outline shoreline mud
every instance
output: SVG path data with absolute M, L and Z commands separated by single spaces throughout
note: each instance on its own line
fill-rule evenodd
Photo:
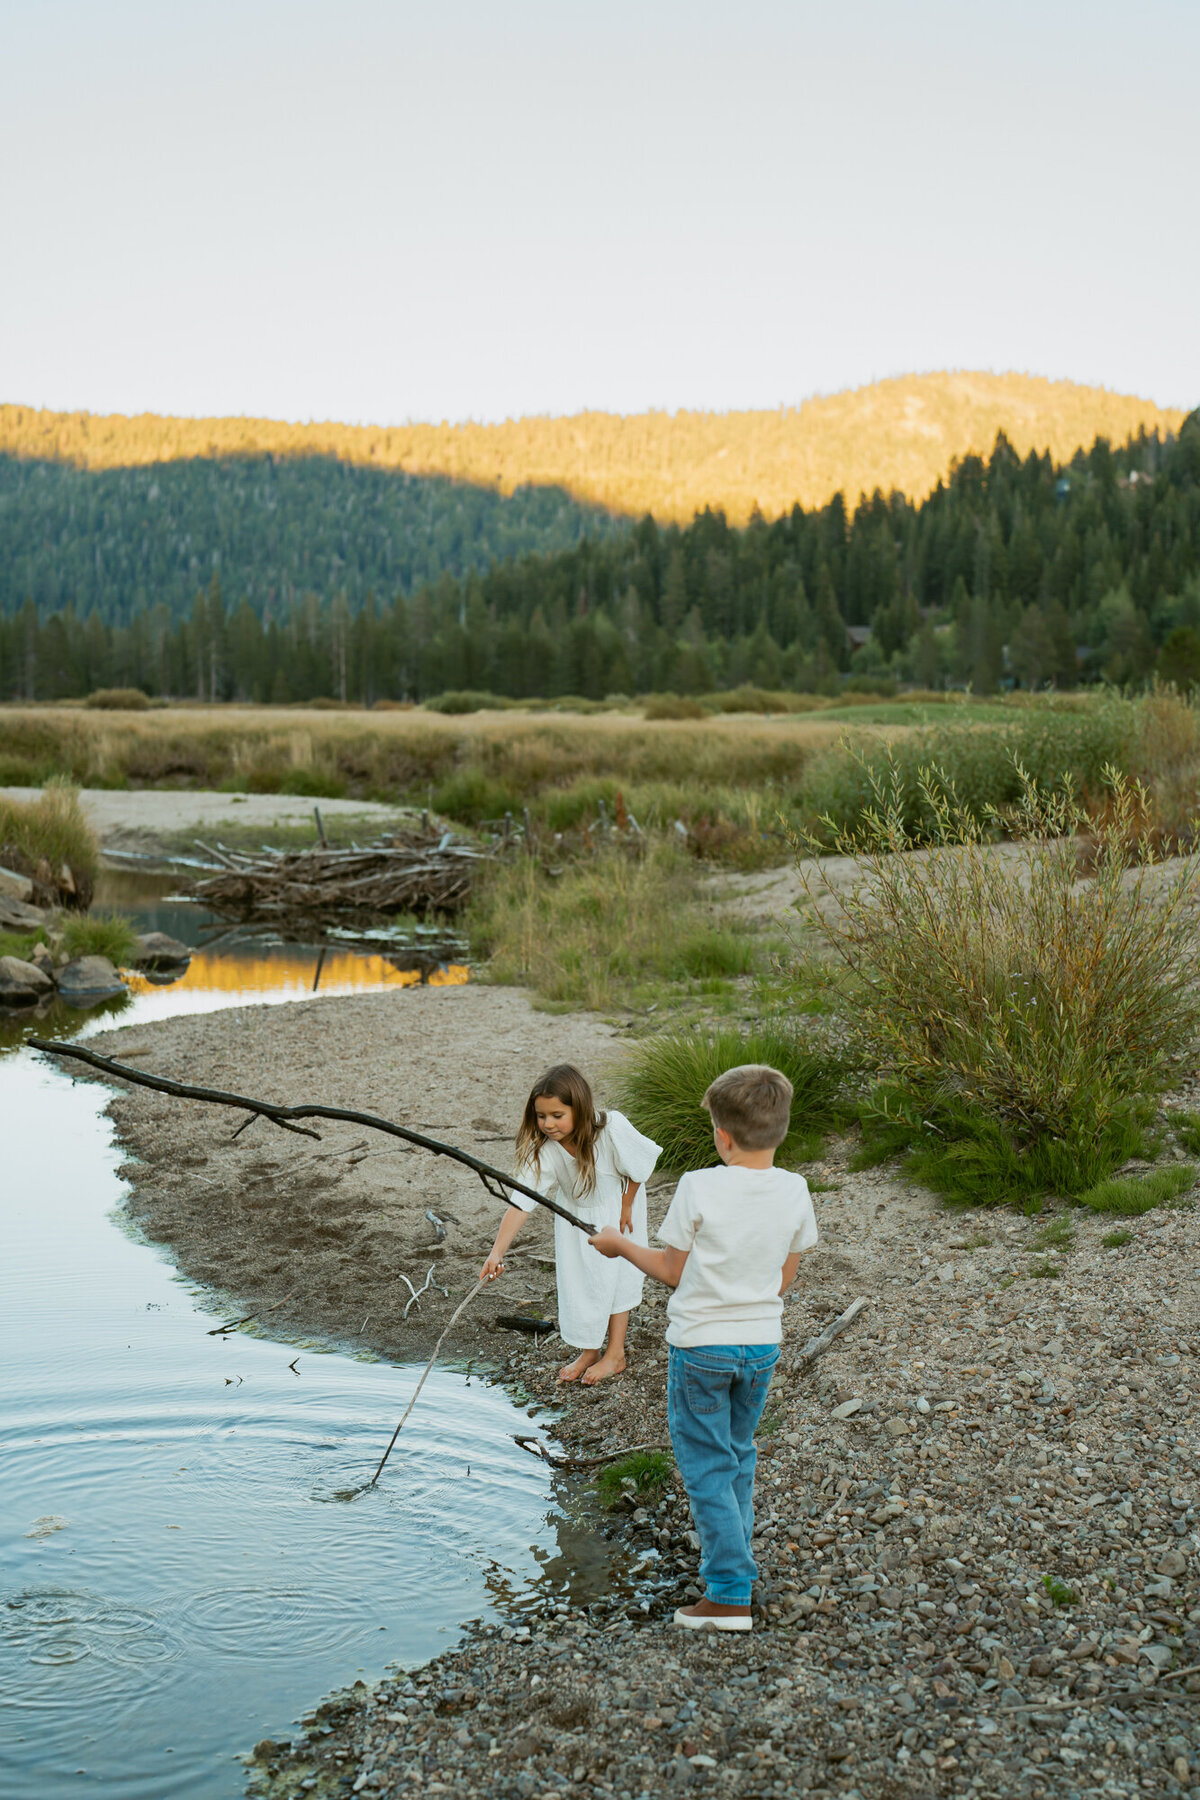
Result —
M 467 1631 L 463 1643 L 424 1668 L 329 1698 L 288 1741 L 263 1740 L 249 1759 L 250 1792 L 266 1796 L 643 1796 L 708 1785 L 730 1795 L 904 1796 L 1200 1795 L 1200 1497 L 1194 1366 L 1200 1350 L 1199 1215 L 1183 1204 L 1124 1221 L 1129 1240 L 1109 1248 L 1112 1220 L 1071 1212 L 1071 1248 L 1044 1245 L 1045 1220 L 996 1211 L 951 1214 L 886 1168 L 852 1174 L 845 1143 L 811 1169 L 822 1236 L 785 1311 L 785 1355 L 760 1436 L 757 1621 L 749 1640 L 686 1634 L 670 1625 L 675 1604 L 695 1592 L 696 1546 L 685 1499 L 674 1483 L 659 1500 L 632 1495 L 608 1517 L 631 1578 L 584 1608 L 553 1597 Z M 281 1332 L 316 1331 L 400 1360 L 423 1359 L 484 1258 L 500 1208 L 463 1169 L 333 1131 L 317 1145 L 258 1123 L 229 1143 L 240 1116 L 129 1088 L 109 1108 L 130 1160 L 131 1217 L 191 1275 Z M 118 1029 L 92 1041 L 107 1055 L 143 1052 L 144 1068 L 273 1098 L 355 1104 L 414 1124 L 505 1166 L 519 1104 L 543 1064 L 569 1056 L 604 1084 L 623 1052 L 619 1030 L 593 1017 L 539 1015 L 516 990 L 469 986 L 258 1007 Z M 524 1232 L 509 1275 L 465 1316 L 449 1355 L 479 1355 L 526 1401 L 562 1409 L 550 1428 L 568 1454 L 596 1459 L 634 1444 L 665 1443 L 665 1295 L 652 1286 L 632 1325 L 629 1373 L 591 1391 L 555 1386 L 563 1346 L 496 1327 L 497 1313 L 554 1313 L 549 1221 L 537 1219 Z M 791 1353 L 859 1294 L 870 1304 L 808 1373 L 789 1366 Z M 403 1308 L 431 1265 L 450 1298 L 430 1289 L 405 1321 Z M 667 1209 L 671 1182 L 651 1182 L 651 1228 Z

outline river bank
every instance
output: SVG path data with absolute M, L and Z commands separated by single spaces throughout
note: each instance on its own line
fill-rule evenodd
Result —
M 1072 1247 L 1045 1244 L 1046 1218 L 950 1213 L 885 1170 L 849 1174 L 846 1144 L 813 1170 L 822 1240 L 787 1307 L 793 1347 L 860 1293 L 871 1306 L 808 1376 L 784 1368 L 761 1434 L 759 1628 L 748 1643 L 686 1639 L 668 1622 L 677 1599 L 694 1591 L 696 1554 L 681 1494 L 614 1516 L 612 1528 L 643 1561 L 645 1583 L 573 1612 L 554 1604 L 507 1627 L 483 1627 L 423 1671 L 336 1699 L 287 1745 L 261 1744 L 250 1775 L 257 1793 L 638 1794 L 718 1782 L 727 1793 L 1056 1795 L 1200 1792 L 1200 1656 L 1194 1358 L 1199 1347 L 1198 1216 L 1185 1205 L 1129 1220 L 1124 1244 L 1106 1245 L 1112 1220 L 1071 1214 Z M 276 1330 L 327 1332 L 389 1357 L 425 1355 L 486 1253 L 498 1208 L 463 1170 L 345 1133 L 301 1143 L 258 1123 L 230 1144 L 235 1117 L 133 1089 L 113 1101 L 139 1224 L 194 1275 Z M 518 991 L 469 987 L 244 1009 L 107 1033 L 96 1047 L 166 1073 L 279 1099 L 311 1096 L 386 1113 L 504 1165 L 519 1105 L 541 1065 L 569 1057 L 603 1080 L 621 1054 L 620 1032 L 594 1018 L 536 1014 Z M 553 1308 L 548 1223 L 528 1226 L 509 1276 L 465 1315 L 455 1349 L 484 1359 L 532 1402 L 565 1408 L 552 1428 L 568 1451 L 591 1457 L 665 1439 L 664 1297 L 651 1287 L 633 1326 L 629 1374 L 592 1392 L 555 1388 L 561 1343 L 534 1343 L 495 1324 L 498 1313 Z M 429 1290 L 405 1322 L 403 1308 L 431 1265 L 451 1297 Z M 671 1184 L 653 1184 L 651 1222 L 666 1210 Z M 441 1246 L 425 1209 L 446 1222 Z

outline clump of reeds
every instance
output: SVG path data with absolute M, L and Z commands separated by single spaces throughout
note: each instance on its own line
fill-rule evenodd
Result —
M 35 879 L 44 898 L 59 897 L 84 908 L 89 903 L 99 865 L 98 842 L 83 813 L 76 790 L 66 785 L 52 781 L 35 800 L 24 802 L 0 794 L 0 863 Z M 70 881 L 65 879 L 63 870 L 70 870 Z
M 669 843 L 651 842 L 640 857 L 616 846 L 548 871 L 533 856 L 498 864 L 487 871 L 464 917 L 471 944 L 488 957 L 491 979 L 531 987 L 544 1002 L 582 1009 L 601 1009 L 658 996 L 663 984 L 727 980 L 754 972 L 760 955 L 754 936 L 724 923 L 698 899 L 691 860 Z

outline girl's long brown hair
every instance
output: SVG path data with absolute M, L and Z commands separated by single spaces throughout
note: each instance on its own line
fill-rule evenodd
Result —
M 597 1112 L 590 1084 L 574 1065 L 558 1064 L 546 1071 L 534 1085 L 528 1098 L 516 1141 L 516 1153 L 520 1165 L 540 1176 L 540 1152 L 546 1140 L 537 1123 L 535 1103 L 539 1097 L 552 1097 L 571 1107 L 575 1119 L 571 1140 L 577 1166 L 576 1196 L 582 1198 L 591 1194 L 595 1187 L 595 1144 L 606 1123 L 606 1114 Z

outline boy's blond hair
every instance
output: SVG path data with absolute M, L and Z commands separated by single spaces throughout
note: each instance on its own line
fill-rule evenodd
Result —
M 727 1132 L 742 1150 L 774 1149 L 787 1137 L 794 1086 L 779 1070 L 767 1065 L 748 1064 L 736 1066 L 725 1071 L 708 1087 L 701 1103 L 709 1112 L 714 1124 Z

